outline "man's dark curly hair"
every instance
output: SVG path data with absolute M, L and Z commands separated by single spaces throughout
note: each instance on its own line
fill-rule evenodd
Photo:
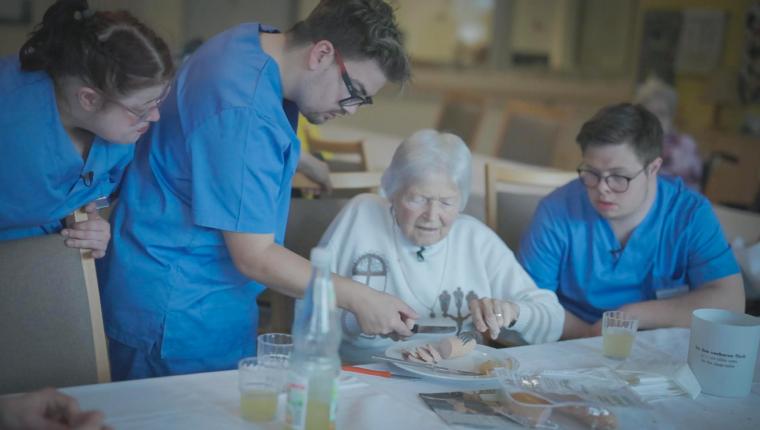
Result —
M 403 38 L 396 21 L 392 7 L 381 0 L 322 0 L 306 19 L 295 24 L 293 28 L 288 32 L 294 45 L 299 45 L 326 40 L 332 43 L 346 59 L 357 60 L 371 59 L 376 61 L 388 80 L 402 84 L 410 78 L 410 64 L 403 46 Z

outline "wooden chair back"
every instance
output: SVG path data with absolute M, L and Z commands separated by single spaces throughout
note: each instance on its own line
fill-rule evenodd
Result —
M 0 394 L 35 390 L 47 386 L 59 387 L 108 382 L 111 378 L 94 261 L 89 253 L 66 247 L 61 236 L 54 234 L 17 240 L 0 242 L 0 344 Z M 77 220 L 87 215 L 80 213 Z
M 730 242 L 739 237 L 743 238 L 748 245 L 756 243 L 760 240 L 760 213 L 741 210 L 717 204 L 712 206 L 720 223 L 727 240 Z
M 486 108 L 486 99 L 480 96 L 469 94 L 454 92 L 445 94 L 436 123 L 436 129 L 442 132 L 446 132 L 454 134 L 458 136 L 472 149 L 475 147 L 476 141 L 485 112 Z
M 350 198 L 341 196 L 340 192 L 371 189 L 375 190 L 379 188 L 381 172 L 340 172 L 330 174 L 335 191 L 334 196 L 319 196 L 319 198 L 293 198 L 291 201 L 284 245 L 287 248 L 305 258 L 309 259 L 311 249 L 317 245 L 330 224 Z M 293 319 L 293 299 L 277 292 L 272 290 L 268 290 L 260 296 L 259 302 L 263 304 L 262 313 L 268 313 L 267 320 L 261 325 L 260 332 L 290 332 Z M 316 184 L 304 176 L 297 173 L 293 180 L 293 187 L 310 189 L 317 188 Z
M 330 179 L 336 191 L 368 190 L 376 191 L 379 186 L 382 173 L 378 172 L 335 172 L 330 174 Z M 319 185 L 299 172 L 293 177 L 292 188 L 303 189 L 318 189 Z
M 518 100 L 510 100 L 505 107 L 502 122 L 502 131 L 495 147 L 495 156 L 519 162 L 541 166 L 552 166 L 555 158 L 554 154 L 564 127 L 569 126 L 569 113 L 563 109 L 543 104 Z
M 368 171 L 367 153 L 364 141 L 362 140 L 340 141 L 327 139 L 315 136 L 307 131 L 307 140 L 310 152 L 326 152 L 331 153 L 336 156 L 327 161 L 332 172 L 363 171 Z
M 714 203 L 719 203 L 752 207 L 757 204 L 757 200 L 760 195 L 760 139 L 736 134 L 714 131 L 706 131 L 696 136 L 698 143 L 712 154 L 721 153 L 730 156 L 736 160 L 735 162 L 719 162 L 713 165 L 709 165 L 709 171 L 705 171 L 705 186 L 702 192 Z
M 575 172 L 558 171 L 534 168 L 520 168 L 503 166 L 496 163 L 486 163 L 485 170 L 486 192 L 486 224 L 498 234 L 513 251 L 517 252 L 521 238 L 532 220 L 536 207 L 542 198 L 558 187 L 578 177 Z
M 328 196 L 321 196 L 315 199 L 299 198 L 291 198 L 291 206 L 286 231 L 285 246 L 303 257 L 309 258 L 311 249 L 316 246 L 329 225 L 341 209 L 349 199 L 341 197 L 335 198 Z M 375 190 L 379 188 L 382 174 L 378 172 L 340 172 L 330 174 L 331 180 L 336 191 L 362 189 L 370 188 Z M 303 176 L 299 178 L 294 177 L 294 186 L 311 186 L 315 184 Z M 301 182 L 303 180 L 310 183 Z

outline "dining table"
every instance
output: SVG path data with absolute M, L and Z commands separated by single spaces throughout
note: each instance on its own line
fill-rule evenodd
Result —
M 322 136 L 331 140 L 340 141 L 353 141 L 360 140 L 364 141 L 367 160 L 367 167 L 368 171 L 382 172 L 390 165 L 393 154 L 403 140 L 405 136 L 398 136 L 391 133 L 382 133 L 340 125 L 326 124 L 319 128 Z M 480 220 L 485 222 L 485 164 L 490 163 L 519 170 L 528 170 L 540 172 L 566 172 L 552 167 L 534 165 L 506 159 L 476 152 L 472 152 L 470 194 L 464 212 Z M 335 154 L 337 158 L 341 154 Z
M 279 420 L 267 423 L 252 423 L 240 418 L 237 370 L 230 370 L 63 388 L 64 392 L 76 398 L 83 409 L 97 409 L 105 414 L 107 424 L 116 429 L 281 429 L 285 394 L 280 396 Z M 476 429 L 477 426 L 449 426 L 420 399 L 419 394 L 478 390 L 499 387 L 499 382 L 492 380 L 454 380 L 410 373 L 385 363 L 369 363 L 362 368 L 393 371 L 389 377 L 342 371 L 338 386 L 337 429 L 373 430 Z M 601 367 L 645 371 L 686 365 L 690 330 L 681 327 L 638 332 L 631 354 L 625 361 L 606 358 L 602 353 L 602 338 L 598 337 L 497 349 L 493 353 L 510 357 L 519 362 L 519 371 L 529 373 L 550 370 L 575 370 Z M 646 403 L 647 408 L 623 408 L 615 411 L 620 429 L 716 429 L 735 430 L 760 428 L 760 405 L 759 360 L 756 364 L 751 394 L 743 398 L 724 398 L 701 393 L 694 398 L 685 395 L 669 397 Z M 505 423 L 502 429 L 523 428 L 518 423 Z

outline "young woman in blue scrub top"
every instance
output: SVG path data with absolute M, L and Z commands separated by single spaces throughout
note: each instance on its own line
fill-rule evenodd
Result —
M 110 236 L 110 224 L 98 215 L 95 201 L 104 201 L 114 192 L 127 165 L 132 160 L 134 143 L 159 116 L 157 107 L 167 92 L 174 69 L 168 46 L 152 31 L 127 12 L 94 12 L 83 0 L 59 0 L 47 10 L 42 21 L 20 50 L 19 55 L 0 58 L 0 98 L 4 105 L 0 112 L 0 241 L 60 232 L 69 247 L 91 249 L 96 259 L 104 255 Z M 83 207 L 90 219 L 65 226 L 62 218 Z

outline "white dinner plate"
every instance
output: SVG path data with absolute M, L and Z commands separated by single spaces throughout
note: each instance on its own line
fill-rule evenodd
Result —
M 512 370 L 516 370 L 519 366 L 519 361 L 513 357 L 501 353 L 497 349 L 478 344 L 475 349 L 465 356 L 452 359 L 443 360 L 434 364 L 448 368 L 472 372 L 478 372 L 481 365 L 485 362 L 491 360 L 500 364 L 496 367 L 506 367 Z M 409 372 L 423 376 L 439 379 L 452 380 L 477 381 L 495 380 L 497 376 L 487 375 L 478 376 L 460 375 L 440 372 L 433 369 L 428 369 L 421 367 L 408 365 L 393 362 L 393 364 Z M 402 350 L 409 350 L 431 342 L 430 340 L 420 339 L 394 343 L 385 352 L 386 357 L 397 359 L 403 359 Z

